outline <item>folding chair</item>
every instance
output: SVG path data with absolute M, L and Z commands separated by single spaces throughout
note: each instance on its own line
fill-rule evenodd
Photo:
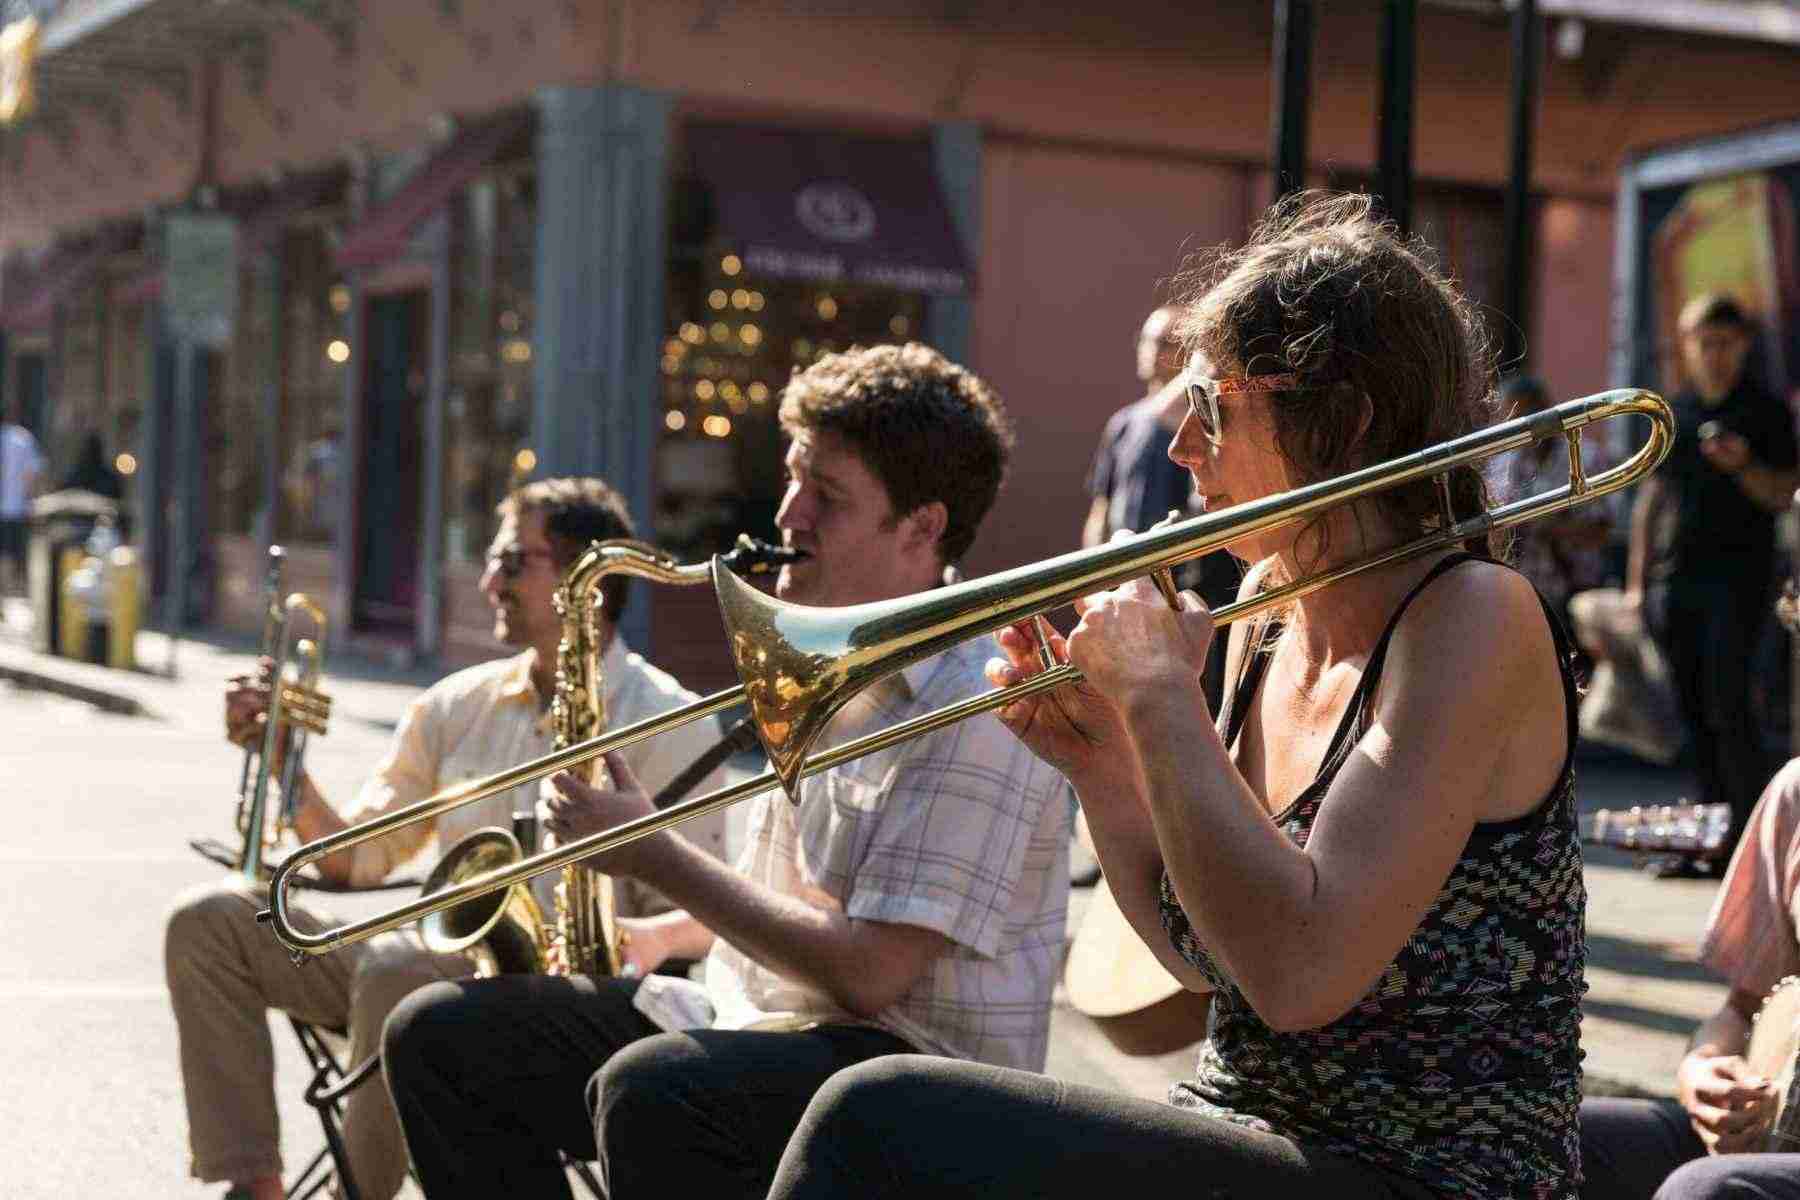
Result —
M 378 1073 L 379 1055 L 372 1055 L 346 1071 L 329 1038 L 339 1031 L 325 1031 L 289 1015 L 289 1021 L 314 1073 L 303 1097 L 317 1111 L 327 1143 L 285 1190 L 286 1200 L 308 1200 L 337 1179 L 339 1200 L 362 1200 L 349 1165 L 342 1127 L 342 1100 Z M 563 1155 L 564 1167 L 577 1177 L 594 1200 L 606 1200 L 606 1195 L 589 1164 Z

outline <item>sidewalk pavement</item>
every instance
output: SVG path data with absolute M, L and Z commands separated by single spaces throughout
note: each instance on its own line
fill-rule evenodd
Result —
M 1590 847 L 1586 859 L 1589 992 L 1584 1003 L 1583 1043 L 1588 1094 L 1671 1095 L 1674 1073 L 1692 1028 L 1721 1003 L 1726 990 L 1697 964 L 1693 952 L 1716 886 L 1711 880 L 1654 880 L 1623 852 Z M 139 633 L 136 657 L 148 669 L 126 672 L 39 654 L 28 645 L 28 615 L 19 601 L 0 599 L 0 680 L 81 700 L 110 710 L 211 732 L 218 726 L 224 680 L 251 667 L 255 646 L 209 636 L 174 638 L 152 631 Z M 1153 1058 L 1128 1058 L 1116 1052 L 1093 1023 L 1068 1007 L 1059 989 L 1048 1071 L 1060 1077 L 1160 1099 L 1171 1081 L 1192 1073 L 1192 1049 Z M 337 655 L 325 662 L 334 722 L 357 725 L 373 735 L 393 728 L 405 704 L 435 677 L 432 672 Z M 1680 777 L 1624 758 L 1583 752 L 1578 770 L 1583 809 L 1669 802 L 1678 798 Z M 1090 892 L 1078 888 L 1071 899 L 1069 930 L 1078 929 Z

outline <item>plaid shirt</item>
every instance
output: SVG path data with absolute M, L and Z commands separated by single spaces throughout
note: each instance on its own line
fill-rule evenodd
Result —
M 1062 776 L 1038 760 L 993 717 L 986 714 L 803 780 L 797 807 L 778 790 L 755 798 L 738 870 L 767 887 L 857 919 L 907 924 L 937 931 L 952 943 L 899 1001 L 873 1021 L 924 1052 L 1040 1071 L 1046 1058 L 1052 994 L 1063 950 L 1068 886 L 1069 792 Z M 772 971 L 720 938 L 707 961 L 706 986 L 715 1028 L 792 1028 L 818 1022 L 859 1023 L 820 990 Z M 821 742 L 834 745 L 984 690 L 983 663 L 999 650 L 982 638 L 890 677 L 861 694 L 833 720 Z
M 1715 897 L 1700 948 L 1700 960 L 1734 988 L 1760 997 L 1788 974 L 1800 974 L 1800 940 L 1796 919 L 1796 892 L 1800 882 L 1800 758 L 1789 761 L 1767 785 L 1754 810 Z

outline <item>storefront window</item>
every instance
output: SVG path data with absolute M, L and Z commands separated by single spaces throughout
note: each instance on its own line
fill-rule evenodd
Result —
M 854 346 L 919 340 L 925 312 L 923 295 L 882 288 L 753 276 L 729 247 L 678 254 L 670 269 L 666 328 L 661 349 L 661 437 L 657 457 L 656 541 L 684 558 L 692 559 L 725 547 L 741 532 L 771 539 L 782 490 L 782 439 L 777 418 L 780 393 L 789 376 L 827 354 Z
M 447 400 L 445 518 L 447 563 L 480 564 L 492 535 L 495 505 L 536 469 L 535 454 L 529 449 L 532 396 L 536 214 L 535 178 L 526 167 L 501 165 L 466 189 L 457 211 L 451 343 Z
M 323 229 L 309 226 L 290 229 L 283 238 L 283 355 L 285 362 L 282 397 L 280 485 L 282 500 L 276 538 L 285 542 L 326 546 L 335 542 L 337 523 L 350 468 L 343 455 L 343 395 L 351 350 L 345 332 L 351 292 L 334 267 Z

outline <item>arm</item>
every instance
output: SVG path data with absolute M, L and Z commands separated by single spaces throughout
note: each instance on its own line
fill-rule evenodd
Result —
M 669 829 L 586 861 L 591 868 L 641 879 L 681 906 L 691 920 L 719 935 L 769 969 L 820 988 L 846 1011 L 868 1018 L 895 1004 L 949 946 L 949 939 L 930 929 L 899 923 L 858 919 L 758 884 Z M 566 772 L 552 778 L 557 795 L 548 801 L 551 830 L 566 841 L 651 812 L 650 800 L 620 755 L 605 757 L 617 790 L 596 789 Z
M 231 678 L 226 695 L 227 739 L 239 747 L 261 746 L 268 708 L 268 687 L 262 677 L 246 675 Z M 346 828 L 346 823 L 327 800 L 315 782 L 303 768 L 297 774 L 292 818 L 296 836 L 303 842 L 313 841 Z M 347 886 L 351 881 L 351 852 L 342 852 L 321 860 L 317 864 L 321 875 L 332 882 Z M 269 765 L 271 794 L 278 794 L 290 733 L 286 731 L 278 738 L 274 755 Z
M 1793 501 L 1796 487 L 1800 485 L 1800 471 L 1770 467 L 1751 460 L 1736 471 L 1734 478 L 1739 487 L 1759 506 L 1772 512 L 1784 511 Z
M 765 887 L 745 877 L 677 835 L 666 832 L 644 840 L 630 870 L 685 907 L 693 922 L 713 931 L 770 969 L 821 988 L 846 1010 L 860 1017 L 871 1017 L 896 1003 L 950 944 L 940 933 L 914 926 L 856 919 Z
M 1211 992 L 1211 984 L 1174 948 L 1162 923 L 1160 887 L 1165 864 L 1136 760 L 1128 756 L 1102 756 L 1076 785 L 1095 845 L 1095 851 L 1121 912 L 1164 967 L 1190 991 Z M 1251 635 L 1258 625 L 1252 620 L 1229 626 L 1224 678 L 1228 689 L 1240 678 Z M 1259 593 L 1268 562 L 1252 564 L 1239 585 L 1238 600 L 1250 599 Z M 1130 798 L 1129 802 L 1114 802 L 1114 796 Z M 1092 804 L 1084 797 L 1094 795 Z
M 1654 473 L 1639 486 L 1631 517 L 1625 592 L 1628 597 L 1642 597 L 1646 582 L 1649 554 L 1649 539 L 1657 517 L 1667 497 L 1667 489 Z
M 1327 1024 L 1349 1009 L 1392 960 L 1438 893 L 1477 821 L 1518 815 L 1543 798 L 1561 762 L 1561 738 L 1518 718 L 1522 696 L 1533 698 L 1561 728 L 1561 681 L 1539 604 L 1523 579 L 1497 568 L 1466 568 L 1440 580 L 1414 604 L 1392 643 L 1371 727 L 1335 779 L 1306 848 L 1297 847 L 1276 825 L 1234 765 L 1209 721 L 1194 673 L 1156 679 L 1144 668 L 1124 664 L 1111 680 L 1105 674 L 1133 639 L 1123 626 L 1151 615 L 1191 633 L 1210 620 L 1193 597 L 1182 614 L 1116 610 L 1095 621 L 1096 682 L 1103 692 L 1116 690 L 1143 774 L 1149 805 L 1172 883 L 1198 935 L 1232 972 L 1258 1013 L 1274 1028 L 1293 1031 Z M 1204 638 L 1191 638 L 1167 659 L 1204 661 Z M 1480 611 L 1492 637 L 1466 638 L 1469 612 Z M 1071 652 L 1084 671 L 1086 651 L 1078 628 Z M 1137 685 L 1121 686 L 1120 674 L 1141 671 Z
M 1087 514 L 1085 518 L 1080 542 L 1084 548 L 1094 546 L 1105 540 L 1107 536 L 1108 499 L 1102 494 L 1093 497 Z
M 647 918 L 619 917 L 617 923 L 622 935 L 620 941 L 624 975 L 643 975 L 651 973 L 669 959 L 701 959 L 709 952 L 715 939 L 711 931 L 685 911 L 677 909 Z

